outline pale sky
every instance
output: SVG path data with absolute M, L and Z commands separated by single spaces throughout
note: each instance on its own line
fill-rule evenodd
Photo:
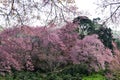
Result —
M 107 16 L 105 15 L 109 13 L 101 14 L 97 14 L 100 13 L 100 9 L 96 7 L 99 7 L 94 3 L 97 3 L 98 0 L 75 0 L 75 3 L 79 9 L 79 11 L 83 10 L 81 11 L 88 11 L 86 12 L 90 13 L 90 15 L 86 15 L 91 19 L 99 17 L 100 17 L 102 20 L 104 16 Z M 40 24 L 40 22 L 35 20 L 34 22 L 34 19 L 32 23 L 31 21 L 32 25 L 36 26 L 36 25 Z M 1 19 L 2 23 L 3 23 L 3 22 Z M 38 13 L 37 12 L 37 14 L 38 14 Z M 34 24 L 33 25 L 33 23 L 34 23 Z M 119 29 L 120 31 L 120 28 Z
M 97 12 L 97 8 L 98 6 L 94 3 L 98 0 L 75 0 L 75 2 L 76 4 L 79 9 L 79 10 L 83 10 L 88 12 L 92 15 L 89 17 L 93 18 L 98 17 L 101 15 L 98 16 Z
M 99 17 L 103 19 L 105 17 L 110 14 L 107 12 L 106 12 L 102 14 L 101 9 L 97 4 L 100 3 L 100 0 L 75 0 L 75 2 L 77 6 L 79 9 L 79 10 L 88 11 L 86 12 L 90 13 L 90 17 L 88 14 L 88 17 L 92 19 L 95 18 Z M 103 15 L 106 14 L 108 15 Z M 99 1 L 99 2 L 98 3 L 98 1 Z
M 97 3 L 98 0 L 75 0 L 75 2 L 77 6 L 79 9 L 80 10 L 84 10 L 90 13 L 91 16 L 88 15 L 88 17 L 92 19 L 95 18 L 100 17 L 102 19 L 106 17 L 107 16 L 109 16 L 109 12 L 108 14 L 109 11 L 102 14 L 101 12 L 100 14 L 100 8 L 98 8 L 98 6 L 94 3 Z M 116 25 L 112 24 L 114 25 L 108 25 L 111 26 L 112 29 L 118 31 L 120 31 L 120 27 L 116 27 Z M 118 24 L 117 26 L 119 26 Z

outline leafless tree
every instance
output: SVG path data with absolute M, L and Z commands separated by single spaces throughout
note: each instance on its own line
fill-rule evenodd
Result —
M 74 4 L 74 0 L 0 0 L 0 19 L 1 17 L 0 21 L 0 25 L 2 25 L 7 24 L 4 26 L 9 26 L 13 25 L 11 26 L 26 25 L 30 25 L 36 21 L 38 21 L 38 23 L 42 24 L 46 23 L 44 24 L 56 23 L 67 22 L 71 16 L 75 16 L 77 13 L 76 11 L 77 9 Z
M 103 14 L 107 16 L 108 16 L 104 22 L 105 23 L 109 21 L 112 21 L 114 23 L 120 23 L 120 0 L 97 0 L 97 2 L 98 4 L 96 5 L 100 5 L 98 6 L 102 8 L 102 12 L 106 12 L 106 14 Z

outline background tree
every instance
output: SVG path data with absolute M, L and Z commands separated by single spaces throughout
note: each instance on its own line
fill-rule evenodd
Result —
M 73 24 L 74 23 L 79 25 L 77 30 L 80 35 L 81 38 L 83 38 L 87 35 L 96 34 L 100 37 L 98 37 L 101 41 L 102 43 L 103 41 L 104 46 L 108 47 L 109 49 L 113 50 L 113 44 L 112 46 L 113 37 L 112 30 L 109 28 L 105 27 L 101 24 L 98 23 L 98 20 L 101 20 L 99 18 L 95 18 L 92 20 L 91 21 L 88 17 L 84 16 L 79 16 L 73 20 Z
M 101 27 L 97 30 L 96 31 L 95 33 L 98 34 L 99 38 L 103 43 L 105 46 L 112 50 L 113 50 L 113 46 L 112 41 L 113 43 L 113 37 L 112 30 L 109 28 Z
M 80 33 L 81 38 L 84 38 L 85 35 L 93 34 L 95 31 L 95 26 L 93 21 L 91 20 L 86 16 L 79 16 L 75 18 L 74 17 L 73 23 L 74 23 L 79 25 L 78 29 L 79 35 Z

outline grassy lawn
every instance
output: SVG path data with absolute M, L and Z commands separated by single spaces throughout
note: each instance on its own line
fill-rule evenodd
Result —
M 104 76 L 99 74 L 94 74 L 90 76 L 86 76 L 82 78 L 84 79 L 81 80 L 106 80 Z

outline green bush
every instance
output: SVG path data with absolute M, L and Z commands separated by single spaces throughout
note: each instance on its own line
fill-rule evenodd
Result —
M 82 75 L 86 75 L 90 74 L 89 70 L 87 69 L 89 69 L 87 65 L 88 64 L 75 64 L 77 65 L 72 65 L 65 68 L 62 72 L 62 74 L 69 74 L 73 76 L 77 74 L 80 74 L 82 77 Z
M 100 27 L 98 30 L 97 29 L 95 33 L 99 36 L 99 38 L 105 46 L 106 47 L 107 47 L 112 50 L 113 50 L 112 40 L 113 42 L 112 30 L 109 28 L 104 27 Z
M 69 74 L 67 75 L 62 76 L 63 78 L 63 80 L 82 80 L 80 76 L 73 76 Z
M 74 70 L 78 70 L 78 68 L 73 70 L 76 72 L 73 72 L 72 76 L 70 71 L 70 74 L 69 72 L 65 72 L 68 74 L 66 74 L 62 72 L 62 74 L 60 73 L 50 72 L 52 73 L 47 73 L 33 72 L 27 72 L 23 71 L 19 72 L 17 71 L 16 73 L 15 71 L 13 75 L 9 75 L 3 76 L 5 77 L 0 76 L 0 80 L 106 80 L 104 76 L 102 74 L 98 73 L 90 74 L 88 77 L 85 72 L 84 75 L 82 72 L 82 77 L 80 72 L 78 73 L 79 72 Z M 68 68 L 67 69 L 68 71 Z
M 52 74 L 48 74 L 46 78 L 46 80 L 64 80 L 62 78 L 55 73 L 50 73 Z
M 6 80 L 43 80 L 41 75 L 37 72 L 30 72 L 26 71 L 28 72 L 24 71 L 17 72 L 19 71 L 13 73 L 15 74 L 12 75 L 6 75 L 5 77 L 1 77 L 3 78 L 3 80 L 5 79 Z M 0 80 L 2 80 L 1 78 Z
M 79 64 L 67 66 L 61 70 L 57 71 L 59 70 L 52 72 L 42 73 L 39 71 L 34 72 L 26 71 L 16 71 L 11 75 L 7 74 L 9 75 L 3 76 L 5 77 L 0 76 L 0 80 L 105 80 L 104 76 L 103 75 L 104 71 L 100 71 L 95 73 L 93 70 L 93 72 L 89 72 L 88 70 L 88 66 L 89 65 L 85 64 L 81 63 L 83 64 Z
M 116 38 L 115 41 L 117 45 L 118 49 L 120 49 L 120 39 Z

